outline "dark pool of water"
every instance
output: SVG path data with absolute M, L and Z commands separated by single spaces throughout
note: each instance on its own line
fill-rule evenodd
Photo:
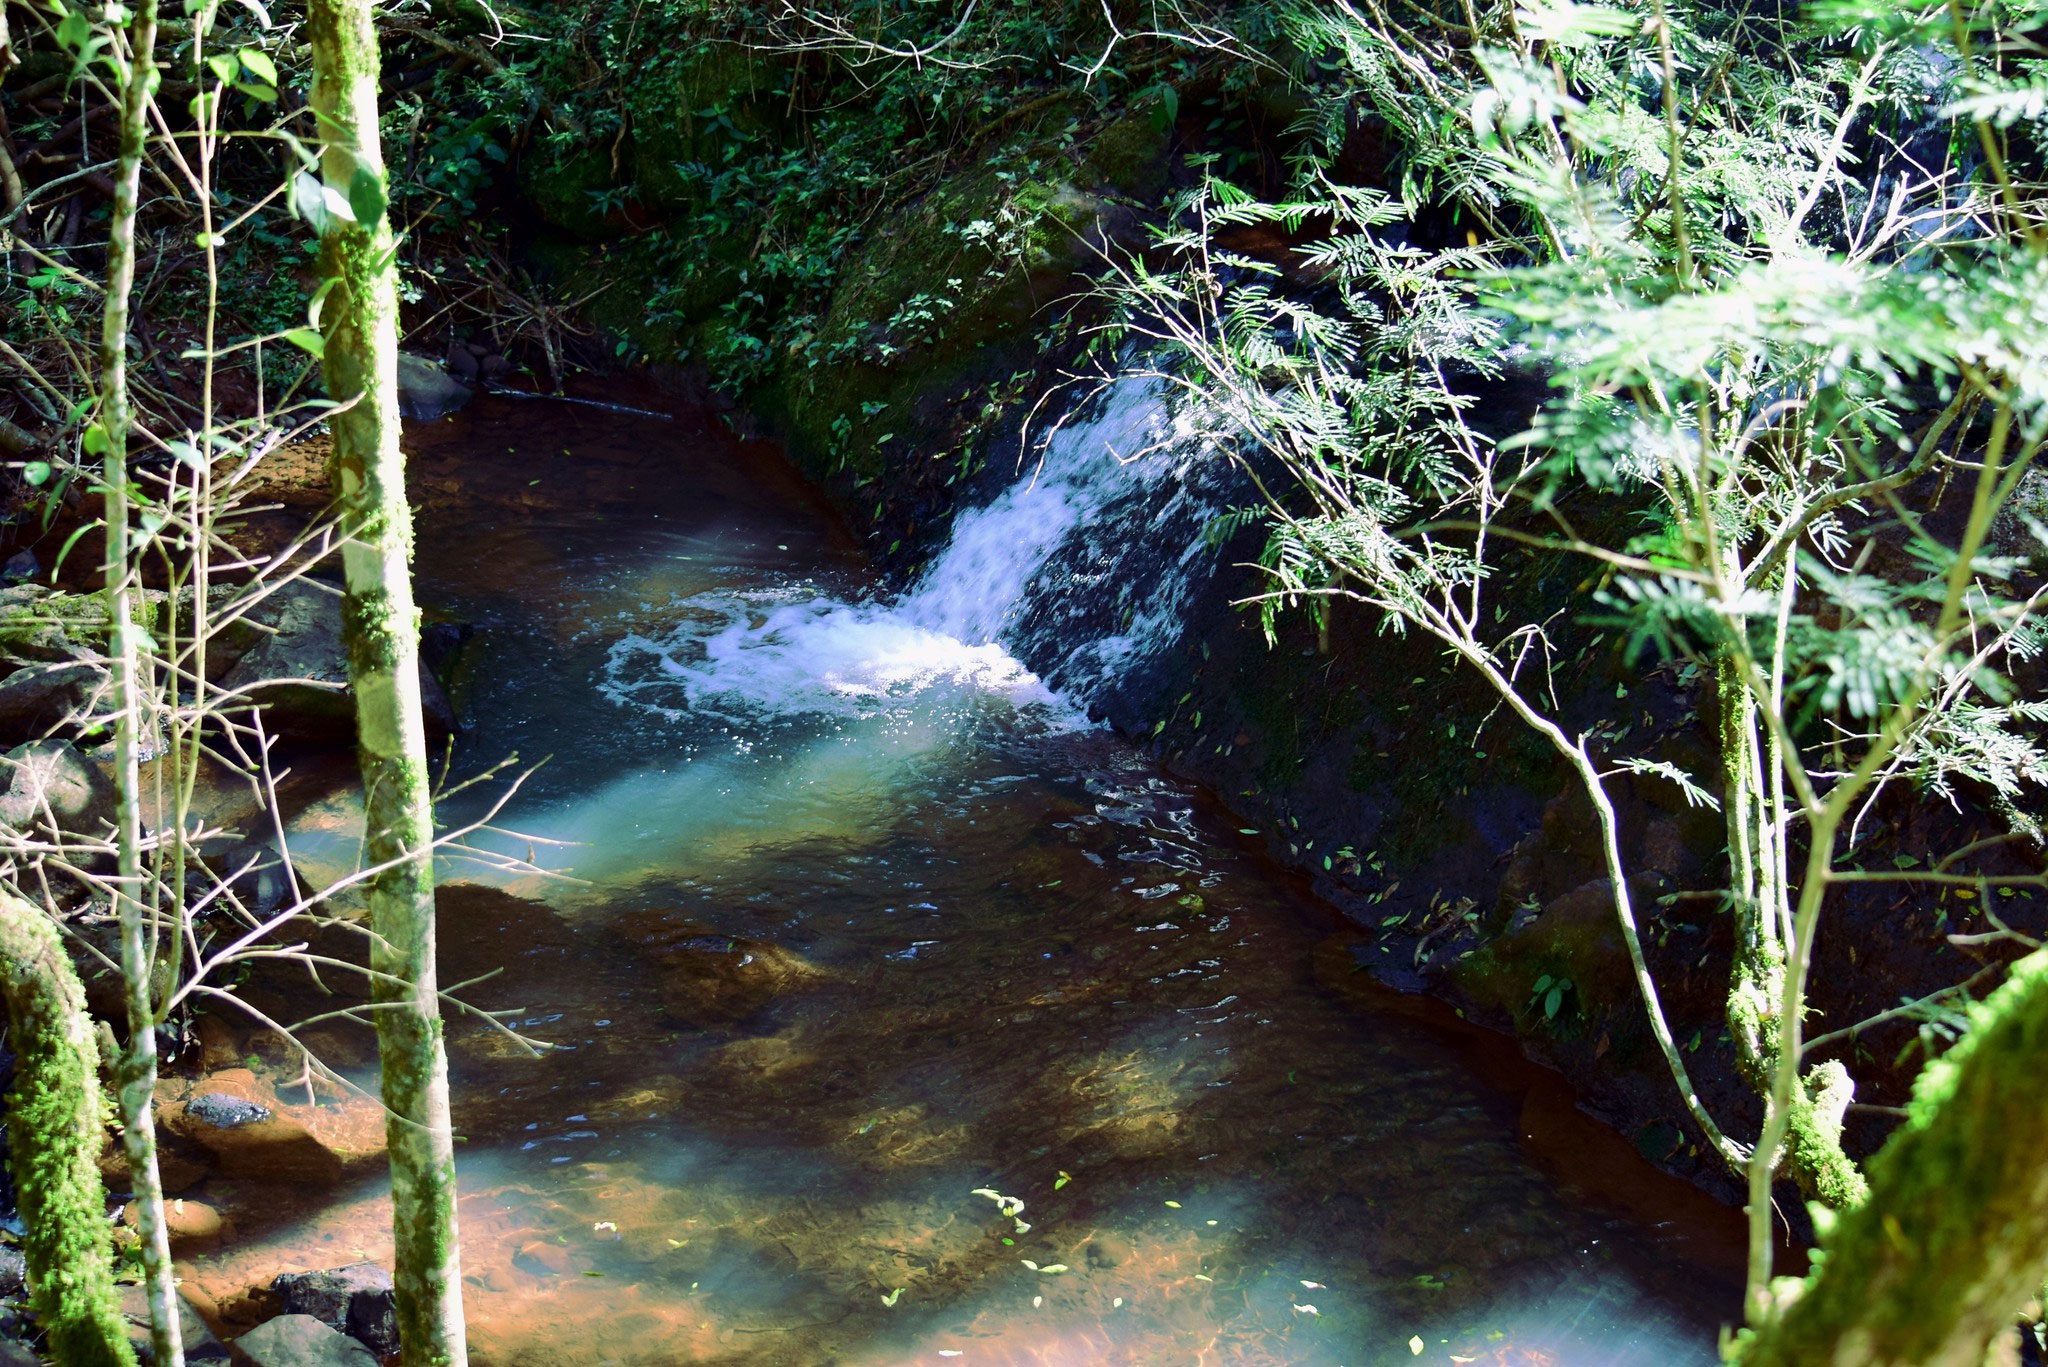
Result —
M 421 598 L 476 628 L 457 766 L 470 773 L 510 753 L 541 764 L 480 846 L 549 869 L 546 876 L 449 861 L 442 901 L 444 980 L 503 970 L 470 994 L 553 1047 L 536 1060 L 475 1020 L 451 1025 L 462 1166 L 466 1293 L 475 1356 L 488 1364 L 1038 1364 L 1705 1363 L 1737 1290 L 1735 1218 L 1661 1178 L 1572 1110 L 1556 1081 L 1431 1011 L 1378 994 L 1351 970 L 1357 935 L 1260 859 L 1223 814 L 1120 740 L 971 684 L 917 683 L 839 708 L 683 707 L 657 690 L 621 688 L 620 642 L 678 638 L 678 623 L 865 587 L 849 538 L 771 453 L 703 427 L 488 400 L 419 438 Z M 371 1187 L 222 1254 L 218 1265 L 383 1249 L 387 1207 Z M 806 661 L 762 662 L 766 689 Z M 481 791 L 450 803 L 449 817 L 475 815 Z

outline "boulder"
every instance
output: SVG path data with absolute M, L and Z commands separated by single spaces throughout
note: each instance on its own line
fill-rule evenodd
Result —
M 107 611 L 104 599 L 98 594 L 64 592 L 39 584 L 12 584 L 0 588 L 0 659 L 18 663 L 52 662 L 61 663 L 96 660 L 101 656 L 107 632 Z
M 388 1271 L 373 1263 L 362 1262 L 335 1269 L 279 1275 L 271 1284 L 287 1312 L 309 1316 L 360 1341 L 381 1357 L 398 1353 L 399 1343 L 393 1277 Z
M 0 681 L 0 744 L 15 744 L 47 736 L 60 729 L 74 729 L 83 718 L 91 714 L 107 689 L 109 674 L 105 668 L 93 662 L 75 662 L 29 664 Z
M 354 737 L 354 710 L 342 637 L 342 599 L 339 590 L 313 580 L 301 580 L 278 589 L 253 615 L 264 635 L 246 650 L 221 680 L 223 688 L 249 690 L 248 696 L 265 709 L 265 721 L 272 734 L 319 743 L 346 744 Z M 429 732 L 447 735 L 455 726 L 452 708 L 434 675 L 421 665 L 419 682 Z
M 241 1367 L 376 1367 L 377 1360 L 366 1347 L 307 1314 L 287 1314 L 269 1321 L 234 1340 L 232 1360 Z
M 67 740 L 38 740 L 14 747 L 0 761 L 0 822 L 24 832 L 39 830 L 47 839 L 57 832 L 97 837 L 111 829 L 117 794 L 112 780 Z
M 398 358 L 399 407 L 403 418 L 416 421 L 433 421 L 465 407 L 474 392 L 432 359 L 400 351 Z
M 184 1357 L 189 1362 L 224 1362 L 229 1360 L 229 1352 L 189 1303 L 180 1295 L 177 1302 Z M 149 1321 L 146 1290 L 142 1285 L 124 1285 L 119 1288 L 123 1316 L 127 1323 L 129 1340 L 135 1346 L 138 1362 L 149 1365 L 154 1359 L 149 1340 Z

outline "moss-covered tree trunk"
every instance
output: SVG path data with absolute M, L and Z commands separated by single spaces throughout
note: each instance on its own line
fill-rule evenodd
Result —
M 105 575 L 115 702 L 116 836 L 121 957 L 129 1041 L 118 1063 L 118 1098 L 142 1255 L 154 1361 L 165 1367 L 183 1367 L 183 1353 L 154 1133 L 154 1095 L 157 1072 L 152 972 L 155 956 L 154 899 L 146 895 L 141 853 L 139 750 L 149 705 L 134 617 L 136 576 L 130 548 L 130 497 L 127 449 L 133 420 L 126 371 L 130 299 L 136 267 L 135 225 L 148 106 L 155 89 L 156 0 L 139 0 L 129 22 L 112 214 L 110 218 L 106 296 L 102 323 L 99 428 L 103 440 L 106 528 Z
M 0 887 L 0 993 L 5 996 L 16 1069 L 6 1115 L 12 1166 L 25 1228 L 22 1244 L 31 1285 L 31 1303 L 48 1337 L 51 1357 L 67 1367 L 133 1367 L 134 1358 L 115 1299 L 104 1191 L 96 1161 L 105 1135 L 96 1042 L 84 1009 L 83 992 L 54 924 L 39 907 Z
M 324 374 L 329 396 L 347 405 L 333 418 L 335 495 L 344 525 L 345 632 L 365 794 L 366 854 L 371 866 L 390 865 L 368 883 L 372 969 L 393 1187 L 396 1291 L 400 1335 L 408 1367 L 445 1367 L 466 1362 L 460 1283 L 453 1145 L 435 963 L 431 855 L 432 819 L 417 668 L 418 632 L 410 581 L 411 529 L 400 446 L 397 383 L 397 285 L 392 234 L 386 221 L 377 108 L 379 57 L 369 0 L 310 0 L 307 19 L 314 71 L 310 102 L 322 141 L 321 175 L 330 192 L 321 225 L 323 274 L 331 286 L 324 303 Z
M 2048 1087 L 2042 1084 L 2048 1053 L 2048 951 L 2038 951 L 2014 967 L 2005 985 L 1973 1011 L 1973 1027 L 1947 1055 L 1926 1068 L 1917 1083 L 1909 1118 L 1869 1165 L 1870 1197 L 1834 1221 L 1816 1269 L 1787 1308 L 1766 1321 L 1739 1354 L 1746 1367 L 1980 1367 L 1990 1342 L 2040 1289 L 2048 1266 Z

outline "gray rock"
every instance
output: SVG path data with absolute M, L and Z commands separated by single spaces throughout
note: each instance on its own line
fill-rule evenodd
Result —
M 113 781 L 67 740 L 41 740 L 14 747 L 0 762 L 0 780 L 6 787 L 0 794 L 0 822 L 22 831 L 40 829 L 48 836 L 53 821 L 57 832 L 90 836 L 102 835 L 112 824 L 117 793 Z
M 392 1274 L 374 1263 L 362 1262 L 335 1269 L 279 1275 L 271 1284 L 288 1312 L 309 1315 L 360 1341 L 381 1357 L 397 1353 L 399 1344 Z
M 0 1339 L 0 1367 L 40 1367 L 39 1360 L 28 1346 L 11 1339 Z
M 27 1274 L 25 1257 L 19 1248 L 0 1246 L 0 1299 L 9 1299 L 21 1296 L 25 1291 L 27 1283 Z
M 272 1112 L 260 1104 L 219 1092 L 208 1092 L 192 1098 L 186 1104 L 186 1114 L 202 1124 L 221 1130 L 238 1129 L 272 1119 Z
M 270 1320 L 233 1341 L 233 1361 L 243 1367 L 376 1367 L 377 1360 L 368 1348 L 309 1315 L 289 1314 Z
M 432 359 L 400 351 L 398 358 L 399 407 L 403 418 L 419 421 L 434 420 L 463 408 L 474 393 Z
M 0 567 L 0 581 L 11 583 L 25 582 L 38 578 L 41 572 L 41 566 L 33 550 L 23 549 L 7 559 Z
M 228 1348 L 214 1335 L 194 1309 L 181 1297 L 176 1297 L 184 1357 L 189 1362 L 226 1362 L 231 1357 Z M 125 1285 L 120 1288 L 122 1314 L 128 1325 L 128 1336 L 136 1351 L 138 1362 L 146 1365 L 155 1362 L 149 1339 L 149 1322 L 146 1289 L 139 1285 Z
M 241 656 L 220 682 L 225 689 L 248 688 L 250 698 L 265 708 L 266 725 L 271 733 L 308 741 L 347 743 L 354 735 L 353 699 L 347 685 L 347 660 L 342 640 L 342 598 L 337 590 L 314 581 L 302 580 L 279 589 L 255 614 L 267 633 Z M 445 735 L 455 728 L 454 712 L 437 680 L 423 665 L 420 671 L 422 699 L 429 731 Z
M 107 670 L 94 662 L 29 664 L 0 681 L 0 743 L 15 744 L 46 736 L 68 724 L 75 725 L 93 711 L 102 698 L 110 679 Z

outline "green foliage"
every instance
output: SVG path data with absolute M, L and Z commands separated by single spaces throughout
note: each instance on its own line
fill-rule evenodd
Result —
M 1838 1064 L 1800 1071 L 1807 973 L 1837 850 L 1890 784 L 1992 807 L 2037 844 L 2043 709 L 2013 697 L 2004 672 L 2040 648 L 2042 588 L 1993 530 L 2048 434 L 2048 231 L 2008 167 L 2037 164 L 2035 68 L 1999 64 L 2031 16 L 1999 8 L 1832 12 L 1823 25 L 1773 12 L 1529 0 L 1467 8 L 1460 23 L 1405 3 L 1284 7 L 1309 92 L 1290 199 L 1262 203 L 1217 175 L 1179 199 L 1149 258 L 1127 263 L 1105 287 L 1117 329 L 1239 439 L 1249 463 L 1289 478 L 1268 484 L 1265 615 L 1345 596 L 1376 608 L 1386 630 L 1425 632 L 1477 673 L 1572 765 L 1607 824 L 1609 882 L 1653 1028 L 1695 1121 L 1752 1182 L 1752 1317 L 1765 1313 L 1770 1183 L 1782 1156 L 1823 1201 L 1853 1205 L 1865 1187 L 1839 1140 L 1852 1083 Z M 1738 950 L 1729 1008 L 1768 1106 L 1754 1156 L 1722 1136 L 1685 1076 L 1639 948 L 1604 782 L 1621 769 L 1672 778 L 1695 803 L 1720 795 L 1727 815 Z M 1726 681 L 1719 767 L 1693 773 L 1562 721 L 1549 616 L 1514 609 L 1497 581 L 1529 548 L 1593 561 L 1593 610 L 1643 652 L 1682 658 Z M 1288 265 L 1222 248 L 1228 228 L 1271 223 L 1306 241 Z M 1389 145 L 1383 187 L 1346 181 L 1361 111 Z M 1627 539 L 1580 531 L 1588 501 L 1612 506 L 1595 524 L 1647 526 Z M 1528 1003 L 1553 1021 L 1566 995 L 1553 978 Z M 1540 377 L 1548 396 L 1520 405 L 1513 396 Z

